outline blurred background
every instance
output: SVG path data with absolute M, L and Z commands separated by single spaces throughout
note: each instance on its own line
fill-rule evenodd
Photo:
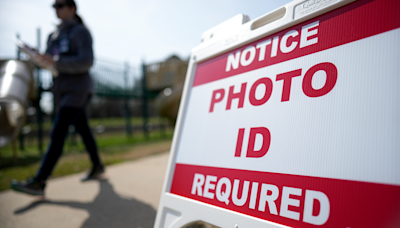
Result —
M 109 1 L 101 0 L 76 0 L 79 14 L 91 32 L 94 42 L 95 62 L 90 71 L 95 82 L 95 94 L 88 109 L 90 124 L 96 139 L 105 164 L 112 164 L 150 154 L 169 150 L 191 50 L 200 43 L 201 33 L 240 13 L 247 15 L 252 20 L 291 1 L 289 0 L 249 0 L 245 1 L 229 0 L 219 0 L 188 1 L 178 0 L 168 1 L 154 0 L 150 1 L 122 0 Z M 0 110 L 8 110 L 8 119 L 0 119 L 0 191 L 8 188 L 11 179 L 23 179 L 33 175 L 48 144 L 51 125 L 54 114 L 53 96 L 49 90 L 52 85 L 51 73 L 25 62 L 29 58 L 19 51 L 13 41 L 16 36 L 44 53 L 47 37 L 55 28 L 59 22 L 52 7 L 54 0 L 0 0 L 0 79 L 5 77 L 10 66 L 18 65 L 28 76 L 19 87 L 26 92 L 14 91 L 17 97 L 23 97 L 17 102 L 9 101 L 4 92 L 0 91 L 0 98 L 4 98 Z M 54 170 L 54 176 L 64 175 L 85 170 L 91 165 L 86 157 L 84 145 L 72 126 L 64 149 L 65 155 Z M 13 61 L 18 59 L 24 62 Z

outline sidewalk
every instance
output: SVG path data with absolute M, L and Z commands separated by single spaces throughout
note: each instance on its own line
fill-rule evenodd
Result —
M 0 193 L 0 228 L 18 228 L 57 227 L 61 228 L 114 227 L 148 228 L 153 227 L 168 160 L 168 152 L 108 167 L 106 168 L 106 179 L 99 181 L 89 181 L 84 183 L 80 182 L 81 174 L 52 179 L 48 182 L 45 194 L 46 198 L 34 197 L 9 190 Z

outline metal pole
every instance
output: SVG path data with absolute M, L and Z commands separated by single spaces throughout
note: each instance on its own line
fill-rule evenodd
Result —
M 24 136 L 22 132 L 22 130 L 19 135 L 19 140 L 20 150 L 23 151 L 24 151 Z M 21 58 L 21 54 L 19 46 L 17 46 L 17 60 L 20 60 Z M 16 34 L 17 38 L 20 38 L 20 36 L 18 33 Z
M 21 53 L 20 50 L 19 46 L 17 46 L 17 60 L 20 60 L 21 55 L 19 54 Z M 16 34 L 17 38 L 20 38 L 20 36 L 18 33 Z
M 147 141 L 149 137 L 148 130 L 148 121 L 147 102 L 147 93 L 146 82 L 146 78 L 147 72 L 145 64 L 143 60 L 142 67 L 142 106 L 143 124 L 143 131 L 146 139 Z
M 38 93 L 37 102 L 37 112 L 38 132 L 38 146 L 39 152 L 42 157 L 43 154 L 43 121 L 42 110 L 40 104 L 40 102 L 43 90 L 41 82 L 41 71 L 39 67 L 36 67 L 37 77 L 37 95 Z M 40 51 L 41 31 L 39 27 L 37 30 L 37 50 Z
M 161 137 L 165 137 L 166 135 L 166 128 L 164 119 L 161 117 L 159 117 L 160 127 Z
M 19 140 L 20 150 L 23 151 L 24 151 L 24 135 L 22 131 L 22 129 L 19 135 Z
M 38 28 L 37 29 L 37 51 L 40 52 L 41 44 L 41 31 L 40 27 Z
M 129 91 L 128 80 L 129 68 L 129 64 L 127 61 L 124 66 L 124 71 L 125 89 L 126 97 L 125 102 L 126 120 L 126 122 L 127 136 L 130 137 L 132 136 L 132 131 L 130 119 L 129 101 Z

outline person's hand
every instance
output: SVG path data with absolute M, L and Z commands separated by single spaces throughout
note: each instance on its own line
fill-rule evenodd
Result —
M 51 56 L 51 55 L 47 53 L 43 55 L 39 55 L 39 59 L 46 65 L 49 65 L 54 66 L 55 64 L 54 59 L 53 61 L 53 56 Z

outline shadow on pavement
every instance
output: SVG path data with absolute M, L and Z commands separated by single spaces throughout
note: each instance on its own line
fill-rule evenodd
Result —
M 97 227 L 125 227 L 142 228 L 153 227 L 154 221 L 155 221 L 156 211 L 150 206 L 134 199 L 127 199 L 120 196 L 115 192 L 112 185 L 106 180 L 100 180 L 100 192 L 92 203 L 85 203 L 70 201 L 55 201 L 43 199 L 43 200 L 36 201 L 25 207 L 19 209 L 14 212 L 14 214 L 21 214 L 41 205 L 54 205 L 67 206 L 73 208 L 88 210 L 90 217 L 86 220 L 82 226 L 82 228 Z

